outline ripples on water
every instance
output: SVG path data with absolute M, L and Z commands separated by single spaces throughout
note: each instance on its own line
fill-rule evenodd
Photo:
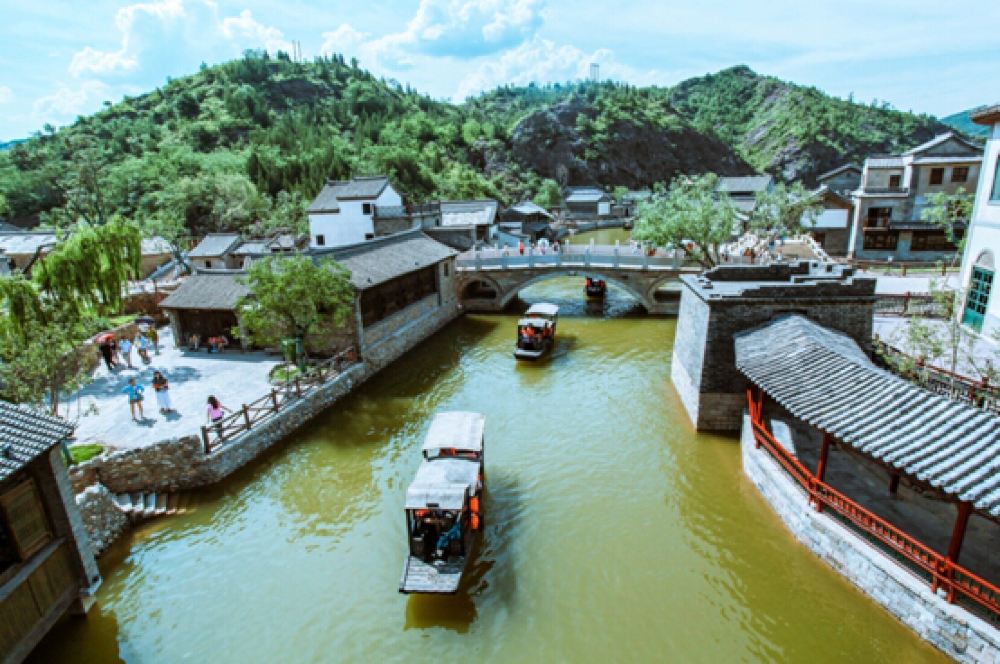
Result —
M 138 662 L 407 661 L 728 661 L 907 662 L 942 659 L 795 542 L 742 475 L 734 439 L 694 434 L 668 381 L 673 320 L 643 317 L 623 293 L 613 288 L 599 309 L 582 301 L 582 278 L 547 281 L 524 292 L 525 301 L 553 300 L 563 307 L 555 355 L 539 364 L 516 364 L 512 357 L 517 311 L 497 316 L 467 316 L 423 344 L 271 453 L 222 485 L 197 493 L 194 513 L 148 523 L 106 556 L 98 605 L 87 620 L 66 621 L 51 635 L 33 658 L 40 662 Z M 406 546 L 402 507 L 405 488 L 419 464 L 419 446 L 434 411 L 469 408 L 487 413 L 485 529 L 460 594 L 454 597 L 400 596 L 396 591 Z

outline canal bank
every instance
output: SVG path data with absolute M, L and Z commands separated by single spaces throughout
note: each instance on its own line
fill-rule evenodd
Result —
M 736 439 L 694 433 L 669 382 L 674 320 L 628 316 L 631 304 L 615 292 L 588 317 L 578 279 L 547 282 L 525 293 L 525 299 L 555 299 L 565 304 L 556 356 L 539 365 L 516 365 L 511 357 L 515 315 L 466 316 L 449 325 L 315 419 L 288 440 L 218 485 L 199 491 L 191 513 L 144 525 L 110 550 L 103 562 L 105 582 L 89 620 L 65 622 L 42 646 L 34 661 L 176 661 L 187 657 L 220 661 L 428 661 L 476 657 L 484 661 L 846 661 L 929 662 L 946 660 L 796 543 L 742 471 Z M 402 597 L 395 592 L 405 551 L 402 496 L 419 462 L 419 445 L 433 412 L 446 409 L 478 409 L 487 415 L 486 535 L 464 592 L 453 598 Z

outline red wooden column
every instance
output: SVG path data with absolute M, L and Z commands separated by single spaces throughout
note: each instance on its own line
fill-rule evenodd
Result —
M 832 441 L 832 436 L 828 433 L 824 431 L 816 470 L 814 478 L 819 482 L 822 482 L 824 478 L 826 469 L 829 449 Z M 817 513 L 822 511 L 822 504 L 818 499 L 810 498 Z
M 971 502 L 959 502 L 957 516 L 947 554 L 948 563 L 957 564 L 959 557 L 972 507 Z M 949 584 L 948 591 L 948 602 L 954 601 L 954 588 Z M 953 574 L 952 569 L 949 568 L 945 572 L 945 576 L 951 581 Z

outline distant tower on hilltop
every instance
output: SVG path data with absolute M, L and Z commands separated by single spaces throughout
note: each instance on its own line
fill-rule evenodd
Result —
M 599 82 L 599 63 L 590 63 L 590 75 L 589 77 L 591 82 Z

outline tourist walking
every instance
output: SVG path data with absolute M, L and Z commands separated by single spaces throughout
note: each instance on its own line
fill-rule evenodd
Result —
M 231 409 L 223 405 L 214 395 L 210 395 L 207 400 L 207 416 L 210 424 L 219 426 L 224 416 L 224 411 L 232 413 Z
M 139 421 L 145 419 L 142 405 L 144 389 L 142 385 L 138 384 L 134 377 L 128 379 L 128 384 L 122 389 L 122 393 L 127 395 L 130 408 L 130 413 L 134 421 Z M 135 417 L 138 410 L 139 418 Z
M 135 339 L 135 343 L 137 350 L 137 352 L 144 364 L 150 364 L 151 360 L 149 353 L 149 351 L 151 344 L 147 337 L 141 333 L 138 333 Z
M 169 384 L 167 378 L 158 370 L 153 373 L 152 382 L 160 412 L 164 414 L 175 412 L 172 407 L 171 399 L 169 391 Z
M 103 338 L 99 344 L 99 349 L 102 357 L 109 371 L 113 371 L 115 367 L 113 338 Z
M 119 343 L 119 352 L 129 368 L 133 368 L 131 357 L 131 352 L 133 344 L 131 340 L 126 336 L 121 339 Z

